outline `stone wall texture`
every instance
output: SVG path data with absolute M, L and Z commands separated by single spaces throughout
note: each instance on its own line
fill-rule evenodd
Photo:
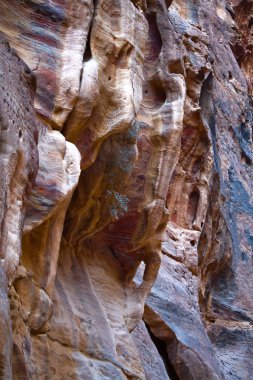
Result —
M 0 342 L 0 380 L 253 380 L 253 370 L 253 1 L 247 0 L 0 0 Z

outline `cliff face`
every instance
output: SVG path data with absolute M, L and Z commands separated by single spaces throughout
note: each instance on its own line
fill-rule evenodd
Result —
M 34 1 L 0 0 L 0 72 L 2 87 L 0 99 L 0 175 L 1 181 L 0 204 L 0 334 L 3 343 L 0 348 L 0 378 L 22 380 L 74 379 L 203 380 L 250 380 L 253 369 L 253 198 L 252 143 L 253 4 L 247 0 L 69 0 Z

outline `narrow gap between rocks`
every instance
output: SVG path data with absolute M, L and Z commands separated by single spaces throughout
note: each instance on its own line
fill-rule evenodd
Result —
M 170 379 L 173 380 L 180 380 L 175 371 L 173 366 L 170 361 L 168 357 L 167 351 L 166 342 L 161 340 L 154 335 L 151 330 L 149 326 L 145 323 L 147 330 L 151 338 L 151 339 L 155 345 L 164 363 L 165 367 Z
M 86 42 L 86 46 L 83 57 L 83 63 L 88 61 L 92 58 L 91 47 L 91 25 L 88 33 Z
M 83 54 L 82 68 L 81 68 L 79 80 L 79 85 L 78 94 L 75 99 L 74 102 L 72 109 L 69 114 L 65 122 L 61 131 L 61 132 L 66 139 L 67 133 L 67 128 L 68 122 L 70 119 L 74 109 L 75 109 L 76 102 L 78 101 L 79 95 L 80 94 L 83 77 L 83 66 L 85 62 L 87 62 L 92 59 L 91 42 L 91 33 L 93 22 L 95 10 L 94 9 L 92 19 L 89 26 L 89 30 L 87 35 L 86 44 Z

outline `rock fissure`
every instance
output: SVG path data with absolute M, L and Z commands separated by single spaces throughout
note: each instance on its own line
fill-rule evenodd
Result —
M 168 357 L 167 350 L 166 342 L 163 341 L 158 339 L 158 338 L 153 335 L 148 325 L 146 325 L 148 332 L 158 351 L 163 361 L 167 372 L 170 379 L 173 380 L 179 380 L 179 379 Z

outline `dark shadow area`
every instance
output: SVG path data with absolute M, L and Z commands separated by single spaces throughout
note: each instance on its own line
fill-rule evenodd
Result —
M 167 352 L 166 342 L 159 339 L 160 338 L 155 337 L 153 333 L 151 331 L 150 327 L 145 323 L 147 330 L 160 355 L 163 361 L 167 372 L 171 380 L 180 380 L 175 371 L 170 361 L 169 360 Z
M 188 212 L 188 216 L 189 224 L 193 224 L 196 218 L 198 207 L 198 206 L 200 195 L 198 190 L 193 190 L 190 195 L 189 197 Z

